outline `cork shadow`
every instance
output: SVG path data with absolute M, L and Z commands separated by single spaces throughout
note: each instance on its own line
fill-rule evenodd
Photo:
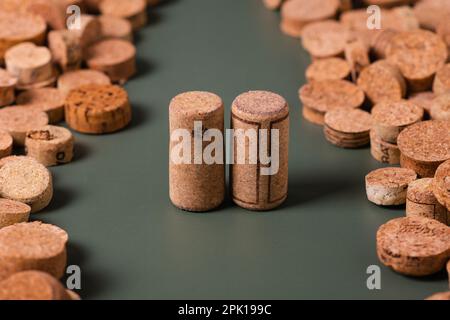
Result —
M 91 149 L 86 143 L 78 141 L 76 141 L 74 145 L 74 157 L 72 161 L 75 162 L 81 161 L 86 158 L 90 155 L 92 150 Z
M 43 214 L 52 213 L 52 212 L 60 210 L 71 204 L 76 198 L 76 193 L 72 190 L 68 189 L 64 187 L 60 187 L 56 186 L 54 186 L 54 194 L 49 206 L 42 211 Z
M 138 67 L 137 72 L 133 79 L 131 79 L 129 80 L 132 81 L 135 79 L 137 79 L 146 75 L 155 69 L 154 65 L 150 62 L 148 60 L 144 59 L 141 57 L 137 57 L 137 62 L 136 62 Z
M 133 103 L 132 101 L 132 113 L 133 113 L 131 122 L 127 128 L 124 129 L 127 130 L 132 130 L 142 125 L 148 121 L 150 117 L 150 112 L 151 112 L 149 107 L 145 107 L 141 105 L 138 103 Z

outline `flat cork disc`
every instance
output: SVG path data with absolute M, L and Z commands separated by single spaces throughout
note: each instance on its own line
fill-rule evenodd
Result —
M 12 153 L 13 143 L 13 139 L 11 135 L 7 132 L 3 131 L 0 131 L 0 158 L 2 158 L 8 156 Z
M 5 165 L 10 162 L 18 160 L 27 160 L 36 161 L 35 159 L 30 157 L 24 156 L 11 155 L 0 159 L 0 169 Z
M 62 121 L 64 117 L 64 103 L 65 99 L 62 93 L 58 89 L 54 88 L 39 88 L 25 91 L 19 94 L 16 101 L 17 104 L 26 107 L 32 108 L 32 109 L 46 112 L 49 118 L 49 123 L 56 123 Z
M 382 263 L 400 273 L 412 276 L 424 276 L 433 274 L 443 269 L 450 254 L 450 228 L 439 222 L 431 219 L 420 217 L 406 217 L 394 219 L 383 225 L 379 229 L 377 233 L 377 250 L 378 256 Z
M 234 101 L 232 105 L 232 113 L 241 118 L 248 121 L 260 121 L 269 120 L 273 121 L 286 116 L 289 114 L 289 108 L 285 99 L 279 95 L 275 93 L 267 91 L 249 91 L 238 96 Z
M 365 97 L 364 92 L 355 85 L 348 81 L 342 80 L 327 80 L 325 81 L 315 82 L 307 84 L 300 89 L 299 93 L 300 99 L 304 105 L 310 108 L 323 113 L 336 108 L 358 108 L 363 104 Z
M 388 167 L 375 170 L 369 173 L 366 177 L 366 184 L 370 186 L 378 186 L 390 188 L 407 187 L 409 183 L 413 182 L 417 177 L 416 173 L 409 169 L 394 167 Z
M 111 84 L 111 80 L 107 75 L 100 71 L 85 69 L 84 70 L 80 70 L 68 72 L 61 75 L 58 79 L 57 87 L 61 93 L 64 97 L 72 90 L 85 85 L 97 84 L 100 85 L 107 85 Z
M 429 121 L 420 122 L 409 127 L 402 131 L 398 137 L 398 145 L 403 155 L 404 155 L 413 160 L 427 163 L 442 162 L 450 159 L 450 122 L 433 120 Z
M 437 95 L 443 94 L 449 91 L 450 91 L 450 64 L 447 64 L 439 70 L 436 74 L 433 85 L 433 92 Z
M 433 184 L 433 190 L 434 194 L 440 203 L 444 206 L 450 211 L 450 160 L 440 165 L 437 170 L 435 176 Z
M 431 30 L 435 30 L 440 21 L 446 18 L 450 13 L 450 3 L 446 0 L 423 0 L 416 3 L 414 7 L 414 13 L 418 20 L 420 24 L 423 28 Z
M 146 0 L 130 0 L 126 1 L 120 0 L 103 0 L 99 5 L 100 12 L 104 15 L 119 17 L 129 19 L 132 25 L 134 30 L 136 30 L 142 27 L 146 24 L 147 20 L 146 10 L 147 6 Z
M 0 229 L 7 226 L 23 222 L 27 222 L 29 218 L 31 210 L 30 206 L 20 202 L 6 199 L 0 199 Z
M 344 60 L 340 58 L 328 58 L 326 59 L 320 59 L 315 61 L 307 68 L 306 73 L 306 77 L 309 81 L 336 80 L 345 79 L 349 77 L 350 73 L 350 67 L 348 63 Z
M 437 203 L 437 200 L 433 192 L 433 178 L 422 178 L 424 179 L 419 179 L 410 183 L 408 187 L 408 193 L 407 195 L 409 200 L 415 203 L 432 205 Z
M 29 270 L 37 270 L 45 272 L 59 279 L 64 275 L 66 263 L 66 245 L 68 241 L 68 236 L 66 232 L 60 228 L 56 226 L 39 222 L 32 222 L 30 223 L 20 223 L 0 229 L 0 279 L 4 279 L 14 273 Z
M 371 115 L 367 112 L 362 110 L 356 109 L 336 109 L 330 111 L 326 113 L 325 118 L 325 124 L 330 128 L 337 131 L 345 133 L 357 134 L 364 133 L 368 136 L 372 125 L 372 119 Z
M 421 92 L 411 95 L 408 100 L 421 107 L 427 112 L 429 113 L 433 104 L 433 102 L 436 96 L 433 92 L 429 91 L 425 92 Z
M 133 32 L 131 24 L 128 20 L 118 17 L 101 15 L 98 18 L 101 28 L 101 39 L 120 39 L 128 41 L 133 41 Z
M 391 102 L 387 102 L 377 103 L 372 110 L 372 116 L 375 123 L 384 126 L 401 127 L 413 124 L 419 121 L 423 118 L 424 114 L 424 110 L 420 107 L 413 103 L 409 102 L 405 100 Z
M 435 98 L 433 101 L 430 111 L 431 118 L 434 120 L 439 120 L 450 121 L 450 90 L 449 92 L 441 95 Z

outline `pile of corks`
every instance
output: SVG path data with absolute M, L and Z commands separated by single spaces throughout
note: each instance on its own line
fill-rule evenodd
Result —
M 380 261 L 397 272 L 410 276 L 426 276 L 442 271 L 446 265 L 450 275 L 450 134 L 450 0 L 372 0 L 356 1 L 334 0 L 262 0 L 269 9 L 281 9 L 281 29 L 283 33 L 300 39 L 305 50 L 310 54 L 312 62 L 306 72 L 307 83 L 300 88 L 299 97 L 303 107 L 303 116 L 307 121 L 323 126 L 326 140 L 341 148 L 360 148 L 370 144 L 371 155 L 381 163 L 402 166 L 384 168 L 373 171 L 366 176 L 366 188 L 368 199 L 377 205 L 386 206 L 406 205 L 406 217 L 392 220 L 381 226 L 377 234 L 377 251 Z M 450 291 L 433 295 L 430 299 L 450 300 Z M 376 25 L 378 12 L 382 25 Z
M 0 0 L 0 300 L 76 300 L 80 298 L 77 294 L 63 286 L 60 281 L 66 272 L 68 234 L 59 227 L 39 222 L 28 222 L 31 214 L 42 211 L 49 205 L 53 196 L 52 174 L 47 167 L 64 164 L 71 162 L 74 154 L 74 138 L 70 130 L 58 125 L 63 121 L 74 131 L 91 134 L 104 134 L 118 131 L 126 127 L 131 121 L 131 108 L 127 92 L 121 86 L 136 73 L 136 49 L 133 43 L 133 33 L 147 24 L 147 6 L 156 5 L 158 1 L 131 0 Z M 78 20 L 78 7 L 81 13 Z

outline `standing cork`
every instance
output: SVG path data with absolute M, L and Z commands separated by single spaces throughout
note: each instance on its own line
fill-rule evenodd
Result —
M 370 134 L 371 154 L 373 158 L 382 163 L 391 164 L 400 164 L 400 160 L 401 154 L 397 144 L 390 143 L 381 139 L 381 138 L 375 130 L 371 130 Z
M 288 162 L 289 128 L 289 108 L 285 99 L 277 94 L 265 91 L 252 91 L 242 94 L 235 99 L 232 105 L 232 127 L 234 131 L 233 144 L 233 163 L 231 169 L 231 185 L 233 201 L 238 205 L 249 210 L 268 210 L 278 207 L 286 200 L 288 189 Z
M 11 155 L 13 146 L 13 139 L 11 135 L 7 132 L 3 131 L 0 131 L 0 159 L 8 156 Z
M 31 210 L 31 207 L 23 203 L 16 201 L 5 199 L 0 199 L 0 229 L 10 225 L 23 222 L 27 222 L 29 218 Z
M 39 162 L 48 167 L 67 163 L 71 161 L 73 157 L 73 149 L 74 139 L 72 133 L 66 128 L 54 126 L 46 126 L 41 128 L 34 130 L 28 132 L 25 141 L 25 147 L 27 156 L 33 157 Z
M 177 207 L 186 211 L 203 212 L 214 209 L 222 204 L 225 194 L 225 176 L 223 138 L 224 128 L 224 107 L 221 98 L 212 93 L 195 91 L 180 94 L 173 98 L 169 107 L 170 137 L 169 184 L 171 201 Z M 212 150 L 206 140 L 212 142 L 213 137 L 216 148 Z M 212 157 L 214 161 L 205 160 L 205 155 Z M 214 150 L 214 157 L 211 155 Z M 184 147 L 180 151 L 180 146 Z
M 309 82 L 315 81 L 330 80 L 340 80 L 347 79 L 350 74 L 350 67 L 348 63 L 344 60 L 340 58 L 329 58 L 325 59 L 320 59 L 315 61 L 307 68 L 306 73 L 306 77 Z
M 17 98 L 17 104 L 24 107 L 39 111 L 43 111 L 47 114 L 49 119 L 49 123 L 58 123 L 64 119 L 64 104 L 65 98 L 58 89 L 52 88 L 39 88 L 25 91 L 19 94 Z
M 68 71 L 77 69 L 80 67 L 82 59 L 82 49 L 79 38 L 77 34 L 69 30 L 54 30 L 49 33 L 48 38 L 48 42 L 53 58 L 54 62 L 58 64 L 62 71 Z
M 422 28 L 430 30 L 435 30 L 440 22 L 448 18 L 449 13 L 450 15 L 450 3 L 446 0 L 426 0 L 424 1 L 419 1 L 415 4 L 414 9 L 414 13 L 418 20 Z
M 6 106 L 11 104 L 14 102 L 15 98 L 15 86 L 18 80 L 11 75 L 5 70 L 1 68 L 0 69 L 0 107 Z
M 133 30 L 137 30 L 143 27 L 147 24 L 147 19 L 148 19 L 146 10 L 147 4 L 146 0 L 130 0 L 126 1 L 120 0 L 103 0 L 99 5 L 100 12 L 104 15 L 125 18 L 129 20 L 133 28 Z
M 386 57 L 386 53 L 393 37 L 399 32 L 391 29 L 384 29 L 377 33 L 371 40 L 370 46 L 371 46 L 372 51 L 376 58 L 381 59 L 385 59 Z
M 351 71 L 352 81 L 356 82 L 362 70 L 366 67 L 370 65 L 369 49 L 364 42 L 358 39 L 353 39 L 355 40 L 350 41 L 346 44 L 344 54 Z

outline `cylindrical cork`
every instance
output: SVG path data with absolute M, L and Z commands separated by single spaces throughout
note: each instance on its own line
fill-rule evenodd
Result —
M 387 142 L 382 140 L 375 131 L 376 130 L 371 130 L 370 133 L 371 155 L 374 157 L 373 158 L 382 163 L 391 164 L 400 164 L 400 158 L 401 154 L 399 149 L 397 145 L 392 143 Z
M 98 84 L 99 85 L 110 85 L 111 81 L 107 75 L 100 71 L 85 69 L 64 73 L 58 78 L 57 87 L 60 92 L 64 98 L 68 95 L 71 90 L 75 89 L 84 85 Z
M 18 80 L 11 75 L 5 70 L 1 68 L 0 69 L 0 107 L 6 106 L 11 104 L 14 102 L 15 98 L 15 86 Z
M 131 24 L 128 20 L 119 17 L 109 16 L 99 16 L 98 20 L 99 20 L 101 28 L 101 40 L 108 39 L 120 39 L 132 42 L 133 40 L 133 32 Z
M 450 89 L 448 92 L 438 96 L 434 99 L 431 107 L 430 112 L 431 119 L 435 120 L 450 121 Z
M 225 175 L 223 138 L 224 128 L 224 108 L 222 99 L 213 93 L 195 91 L 180 94 L 173 98 L 169 107 L 170 137 L 169 181 L 170 189 L 170 199 L 175 206 L 186 211 L 199 212 L 205 212 L 216 208 L 222 204 L 225 194 Z
M 287 199 L 288 185 L 288 158 L 289 136 L 289 108 L 285 99 L 277 94 L 265 91 L 252 91 L 242 94 L 235 99 L 232 105 L 232 117 L 231 121 L 233 132 L 232 143 L 233 163 L 231 167 L 231 185 L 233 201 L 238 205 L 246 209 L 259 211 L 272 209 L 282 204 Z
M 11 155 L 13 146 L 13 139 L 12 137 L 8 132 L 4 131 L 0 131 L 0 159 Z
M 44 111 L 47 115 L 50 123 L 58 123 L 64 119 L 64 106 L 65 98 L 62 93 L 58 89 L 54 88 L 39 88 L 37 89 L 32 89 L 25 91 L 21 93 L 17 96 L 16 103 L 21 106 L 34 110 L 39 111 Z
M 147 0 L 130 0 L 126 1 L 120 0 L 103 0 L 99 5 L 99 10 L 103 15 L 120 17 L 125 18 L 129 20 L 133 28 L 133 30 L 137 30 L 143 27 L 147 24 L 147 13 L 146 9 L 147 5 Z
M 449 90 L 450 92 L 450 64 L 447 64 L 439 70 L 436 74 L 433 84 L 433 92 L 437 95 L 443 94 L 448 92 Z

